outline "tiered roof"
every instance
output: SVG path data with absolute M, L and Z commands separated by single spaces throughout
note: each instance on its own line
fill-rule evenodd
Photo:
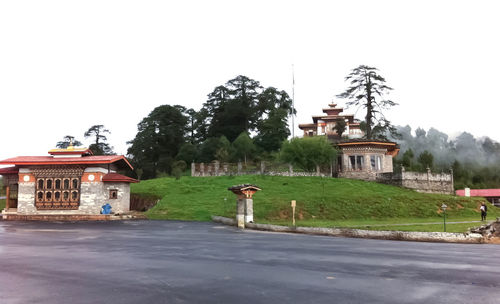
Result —
M 0 161 L 0 165 L 13 165 L 17 166 L 36 165 L 87 165 L 110 164 L 114 163 L 122 168 L 129 168 L 133 171 L 133 168 L 126 158 L 121 155 L 104 155 L 94 156 L 91 150 L 87 148 L 75 148 L 71 145 L 65 149 L 54 149 L 49 151 L 50 156 L 18 156 Z

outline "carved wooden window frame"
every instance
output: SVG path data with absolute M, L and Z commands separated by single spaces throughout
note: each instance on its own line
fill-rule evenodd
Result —
M 35 187 L 35 205 L 38 210 L 65 210 L 69 209 L 71 210 L 78 209 L 80 204 L 81 190 L 81 177 L 83 173 L 83 168 L 69 168 L 34 168 L 36 180 Z

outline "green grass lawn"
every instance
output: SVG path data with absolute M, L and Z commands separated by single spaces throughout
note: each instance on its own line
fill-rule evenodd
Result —
M 367 227 L 365 226 L 404 223 L 430 223 L 443 221 L 440 205 L 447 204 L 447 221 L 470 221 L 480 219 L 479 206 L 484 199 L 418 193 L 414 191 L 392 186 L 355 180 L 314 177 L 280 177 L 253 175 L 249 176 L 215 177 L 183 177 L 178 180 L 168 177 L 144 181 L 138 184 L 132 184 L 131 193 L 158 196 L 162 200 L 153 208 L 146 213 L 150 219 L 169 219 L 209 221 L 211 215 L 235 216 L 236 196 L 226 189 L 231 186 L 246 183 L 256 184 L 263 189 L 254 195 L 254 217 L 256 222 L 291 225 L 292 216 L 290 200 L 297 200 L 296 217 L 298 226 L 333 227 L 351 227 L 380 230 L 380 227 Z M 443 230 L 437 225 L 413 226 L 397 226 L 397 230 L 410 229 L 414 231 L 425 231 L 425 229 Z M 500 209 L 489 204 L 488 219 L 500 216 Z M 457 227 L 461 233 L 468 228 Z M 477 226 L 481 223 L 474 223 L 469 226 Z M 393 226 L 388 226 L 389 230 L 395 230 Z

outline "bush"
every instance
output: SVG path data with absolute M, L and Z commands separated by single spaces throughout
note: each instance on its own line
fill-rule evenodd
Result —
M 306 171 L 312 172 L 316 170 L 316 166 L 329 165 L 337 157 L 337 152 L 324 136 L 317 136 L 313 137 L 295 138 L 291 140 L 283 143 L 281 156 L 283 160 Z

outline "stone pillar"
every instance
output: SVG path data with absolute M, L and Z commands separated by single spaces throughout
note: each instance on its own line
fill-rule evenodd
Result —
M 191 164 L 191 176 L 195 176 L 196 172 L 196 165 L 193 161 Z
M 6 202 L 5 209 L 7 210 L 9 209 L 10 201 L 10 188 L 8 185 L 6 188 Z
M 215 171 L 215 176 L 219 176 L 219 174 L 220 162 L 216 160 L 214 163 Z
M 450 168 L 450 172 L 451 176 L 450 179 L 451 177 L 451 182 L 450 193 L 455 194 L 454 187 L 454 175 L 453 168 Z
M 289 176 L 293 176 L 293 165 L 291 164 L 289 164 Z
M 242 163 L 239 161 L 237 164 L 237 174 L 240 175 L 242 170 Z
M 245 223 L 253 223 L 253 199 L 251 198 L 246 198 L 242 199 L 245 201 Z
M 429 167 L 427 167 L 427 190 L 431 190 L 431 183 L 430 179 L 431 175 L 431 171 Z
M 352 171 L 353 169 L 352 167 L 351 169 L 351 164 L 349 160 L 349 156 L 345 154 L 342 155 L 343 163 L 342 170 L 343 172 Z
M 263 161 L 261 161 L 260 168 L 260 174 L 263 175 L 265 171 L 265 162 Z
M 243 229 L 245 228 L 245 198 L 238 198 L 237 201 L 237 210 L 236 215 L 237 227 Z
M 320 166 L 318 165 L 316 165 L 316 176 L 320 176 L 321 175 L 320 170 Z
M 205 176 L 205 175 L 204 168 L 205 170 L 204 166 L 204 163 L 200 163 L 200 176 Z

